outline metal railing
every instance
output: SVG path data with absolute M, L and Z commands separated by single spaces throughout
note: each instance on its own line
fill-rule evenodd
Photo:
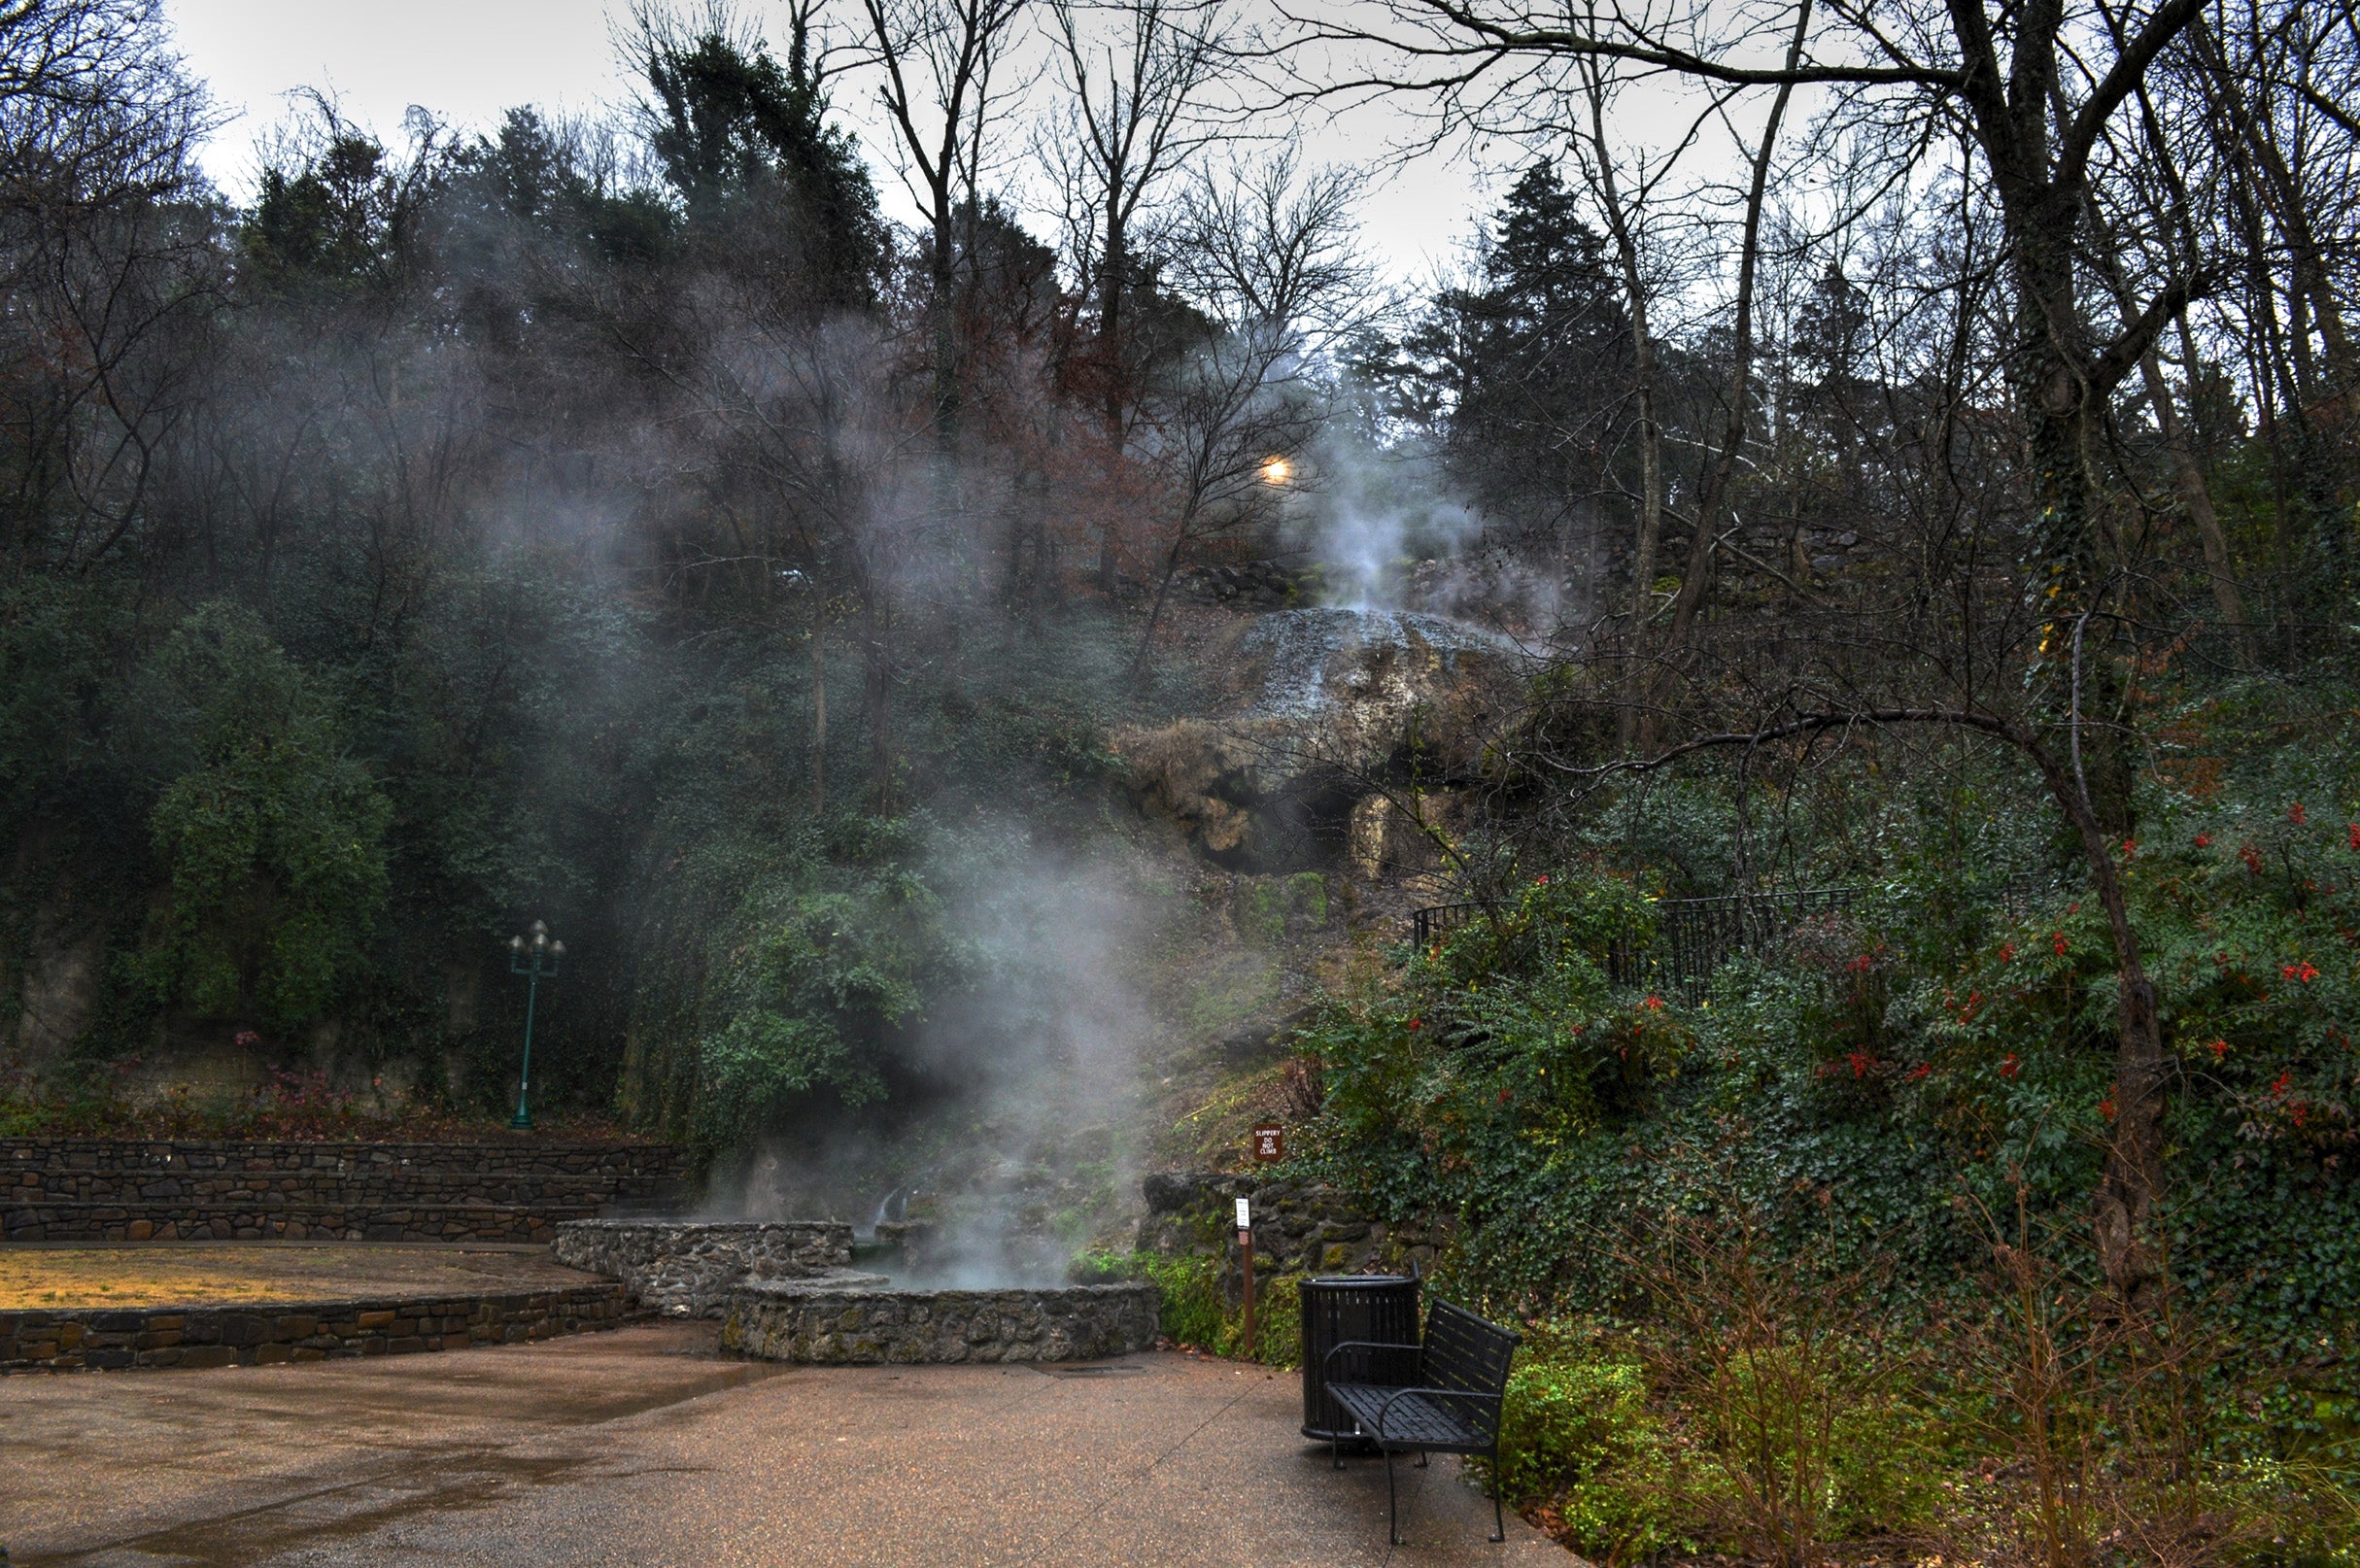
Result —
M 1481 916 L 1483 909 L 1481 903 L 1466 902 L 1441 904 L 1419 908 L 1412 913 L 1414 944 L 1423 950 L 1442 937 L 1462 928 Z
M 1617 985 L 1669 987 L 1693 998 L 1703 990 L 1712 973 L 1733 956 L 1769 952 L 1814 917 L 1845 911 L 1860 900 L 1865 891 L 1856 886 L 1659 901 L 1655 907 L 1657 929 L 1653 942 L 1641 946 L 1625 938 L 1609 945 L 1608 975 Z
M 1609 978 L 1617 985 L 1650 985 L 1693 994 L 1700 992 L 1713 971 L 1734 955 L 1768 951 L 1814 916 L 1849 909 L 1865 892 L 1857 886 L 1658 901 L 1655 906 L 1655 940 L 1641 945 L 1625 938 L 1612 943 L 1607 954 Z M 1412 911 L 1414 944 L 1420 950 L 1484 916 L 1481 903 L 1467 902 L 1431 905 Z
M 1812 919 L 1848 910 L 1868 892 L 1858 885 L 1657 901 L 1654 906 L 1656 931 L 1652 941 L 1641 943 L 1624 937 L 1611 943 L 1606 956 L 1609 978 L 1618 985 L 1676 991 L 1693 1000 L 1701 994 L 1713 972 L 1734 956 L 1770 953 Z M 1415 944 L 1419 951 L 1484 916 L 1483 904 L 1465 901 L 1419 908 L 1411 915 Z M 2046 885 L 2020 876 L 1975 894 L 2011 915 L 2020 915 L 2043 894 Z

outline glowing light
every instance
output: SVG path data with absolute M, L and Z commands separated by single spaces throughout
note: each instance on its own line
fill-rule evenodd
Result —
M 1274 456 L 1265 460 L 1260 469 L 1261 476 L 1266 483 L 1276 486 L 1285 484 L 1290 480 L 1293 470 L 1291 462 L 1283 457 Z

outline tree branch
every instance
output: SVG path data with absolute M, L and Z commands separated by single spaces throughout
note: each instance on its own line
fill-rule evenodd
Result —
M 2127 324 L 2121 336 L 2090 364 L 2085 373 L 2093 392 L 2101 396 L 2107 394 L 2134 369 L 2163 329 L 2186 305 L 2203 293 L 2205 279 L 2173 278 L 2136 320 Z
M 2061 140 L 2055 180 L 2059 186 L 2077 185 L 2083 178 L 2089 158 L 2110 115 L 2140 85 L 2157 56 L 2201 15 L 2206 0 L 2165 0 L 2135 38 L 2120 50 L 2110 68 L 2079 110 Z

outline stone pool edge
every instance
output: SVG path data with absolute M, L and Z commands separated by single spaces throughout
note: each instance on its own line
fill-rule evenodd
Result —
M 721 1347 L 762 1359 L 816 1365 L 982 1364 L 1092 1360 L 1151 1349 L 1159 1338 L 1160 1292 L 1152 1282 L 962 1290 L 837 1289 L 822 1285 L 781 1282 L 744 1286 L 731 1293 L 723 1319 Z

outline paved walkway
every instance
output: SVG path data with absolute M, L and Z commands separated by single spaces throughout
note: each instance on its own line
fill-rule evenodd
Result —
M 1488 1545 L 1489 1508 L 1441 1457 L 1423 1472 L 1401 1460 L 1407 1548 L 1387 1548 L 1383 1463 L 1351 1460 L 1341 1476 L 1296 1433 L 1300 1398 L 1291 1376 L 1172 1355 L 1139 1356 L 1103 1368 L 784 1368 L 716 1358 L 711 1325 L 659 1325 L 518 1346 L 305 1367 L 12 1378 L 0 1381 L 0 1531 L 17 1565 L 1234 1565 L 1239 1568 L 1387 1564 L 1579 1566 L 1511 1515 L 1506 1546 Z

